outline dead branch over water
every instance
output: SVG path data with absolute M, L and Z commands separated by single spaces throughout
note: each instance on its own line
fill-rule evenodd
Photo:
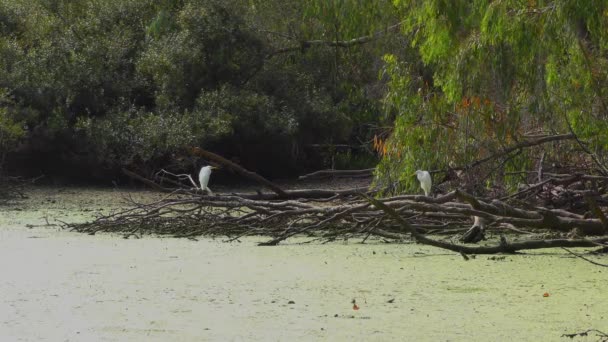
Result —
M 467 254 L 513 253 L 522 250 L 558 247 L 603 247 L 608 241 L 604 211 L 608 199 L 605 194 L 607 179 L 598 176 L 545 174 L 551 178 L 529 185 L 518 193 L 503 199 L 488 199 L 476 197 L 462 190 L 453 191 L 434 198 L 418 195 L 405 195 L 374 199 L 366 195 L 375 193 L 365 188 L 338 190 L 320 189 L 284 190 L 273 184 L 267 187 L 274 192 L 243 193 L 203 195 L 195 189 L 171 189 L 126 170 L 126 174 L 168 194 L 164 199 L 151 203 L 131 202 L 131 207 L 123 211 L 100 217 L 92 222 L 70 225 L 70 229 L 91 234 L 99 232 L 121 232 L 127 237 L 150 233 L 179 237 L 218 236 L 233 239 L 253 235 L 270 237 L 263 245 L 275 245 L 293 236 L 306 236 L 324 241 L 342 238 L 374 236 L 389 241 L 409 240 Z M 458 237 L 470 227 L 473 215 L 482 218 L 487 224 L 486 230 L 501 236 L 498 245 L 471 246 L 449 242 L 444 237 Z M 529 197 L 531 193 L 540 198 L 548 197 L 550 206 L 535 205 L 530 202 L 519 202 L 517 198 Z M 593 179 L 594 190 L 580 190 L 570 185 Z M 568 197 L 569 206 L 558 205 L 562 196 Z M 588 207 L 586 214 L 568 208 Z M 245 170 L 252 179 L 260 177 Z M 222 165 L 232 167 L 216 158 Z M 532 240 L 529 234 L 535 234 Z
M 15 198 L 27 198 L 24 188 L 29 185 L 33 184 L 42 177 L 39 177 L 31 179 L 26 179 L 19 177 L 11 177 L 2 175 L 0 168 L 0 205 L 4 204 L 9 201 Z

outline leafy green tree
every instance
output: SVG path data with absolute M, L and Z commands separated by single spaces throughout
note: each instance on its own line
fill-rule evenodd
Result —
M 441 1 L 394 1 L 404 15 L 404 34 L 410 37 L 412 46 L 416 48 L 423 63 L 432 70 L 432 80 L 425 79 L 410 62 L 387 54 L 385 72 L 389 80 L 385 107 L 398 113 L 394 129 L 378 172 L 384 181 L 400 181 L 407 186 L 414 187 L 415 178 L 407 176 L 417 169 L 443 169 L 449 166 L 461 166 L 489 155 L 501 148 L 538 134 L 568 133 L 570 124 L 575 133 L 589 144 L 589 149 L 605 163 L 607 159 L 606 149 L 608 141 L 606 95 L 608 84 L 608 53 L 608 3 L 593 1 Z M 509 171 L 523 170 L 535 160 L 525 151 L 518 155 L 514 153 L 488 167 Z M 580 156 L 562 153 L 558 156 L 564 162 L 582 162 Z M 493 180 L 498 181 L 505 173 L 498 172 Z
M 400 57 L 403 41 L 387 38 L 382 31 L 397 21 L 399 12 L 391 1 L 365 2 L 347 0 L 321 1 L 270 1 L 170 0 L 156 1 L 134 0 L 117 1 L 107 0 L 0 0 L 0 87 L 14 98 L 15 113 L 25 128 L 21 152 L 42 165 L 48 161 L 98 170 L 101 165 L 112 171 L 124 166 L 154 168 L 167 162 L 176 153 L 191 145 L 200 145 L 226 155 L 239 157 L 246 167 L 283 176 L 300 170 L 302 165 L 321 166 L 307 149 L 310 144 L 360 143 L 373 137 L 368 125 L 377 126 L 382 119 L 379 114 L 383 80 L 376 79 L 382 63 L 378 51 L 386 49 Z

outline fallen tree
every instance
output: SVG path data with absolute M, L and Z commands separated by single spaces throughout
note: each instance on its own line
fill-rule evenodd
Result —
M 492 246 L 483 246 L 475 247 L 460 245 L 442 241 L 434 240 L 421 234 L 405 220 L 392 208 L 381 201 L 374 199 L 370 197 L 364 196 L 368 201 L 384 211 L 394 219 L 410 234 L 416 242 L 441 248 L 446 249 L 464 254 L 482 254 L 513 253 L 522 250 L 536 249 L 558 247 L 593 247 L 600 246 L 608 241 L 608 237 L 605 237 L 592 240 L 584 239 L 539 239 L 520 242 L 509 243 L 505 237 L 501 236 L 499 244 Z
M 605 188 L 608 179 L 587 175 L 549 175 L 551 180 L 533 184 L 506 199 L 488 199 L 474 196 L 462 190 L 451 191 L 434 198 L 418 195 L 403 195 L 380 198 L 369 197 L 375 192 L 366 188 L 331 190 L 321 189 L 286 190 L 248 171 L 242 173 L 264 185 L 273 192 L 233 193 L 203 195 L 189 176 L 173 175 L 172 184 L 183 184 L 177 188 L 168 188 L 125 169 L 126 174 L 158 190 L 167 192 L 167 197 L 152 203 L 131 203 L 130 207 L 122 211 L 102 216 L 91 222 L 69 225 L 70 229 L 91 234 L 99 232 L 121 232 L 127 237 L 149 233 L 191 238 L 202 236 L 223 236 L 231 240 L 250 235 L 270 237 L 260 245 L 275 245 L 293 236 L 305 236 L 326 241 L 342 238 L 361 237 L 365 240 L 371 236 L 390 241 L 412 240 L 416 242 L 467 254 L 513 253 L 521 250 L 560 247 L 603 247 L 608 241 L 606 219 L 602 205 L 606 203 Z M 478 246 L 454 244 L 430 237 L 440 235 L 459 236 L 467 230 L 474 216 L 482 218 L 490 231 L 501 237 L 498 244 Z M 586 204 L 588 211 L 583 213 L 558 207 L 544 207 L 525 202 L 518 204 L 518 197 L 529 196 L 532 191 L 540 198 L 545 193 L 568 193 L 571 202 Z M 596 182 L 596 190 L 579 190 L 570 186 L 590 178 Z M 225 167 L 235 167 L 219 158 L 213 159 Z M 166 180 L 171 174 L 164 172 L 162 177 Z M 180 181 L 189 178 L 190 184 Z
M 300 176 L 298 179 L 302 180 L 307 179 L 319 178 L 342 177 L 372 177 L 374 169 L 370 168 L 369 169 L 355 170 L 336 170 L 332 169 L 316 171 L 312 173 Z

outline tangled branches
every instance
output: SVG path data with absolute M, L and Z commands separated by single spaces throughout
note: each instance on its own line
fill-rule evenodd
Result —
M 526 186 L 516 194 L 498 199 L 479 198 L 461 190 L 452 191 L 434 198 L 417 195 L 403 195 L 377 199 L 368 196 L 376 192 L 363 188 L 335 190 L 322 189 L 286 190 L 254 173 L 240 168 L 239 173 L 257 181 L 273 192 L 241 193 L 203 195 L 194 188 L 183 186 L 172 190 L 129 171 L 124 173 L 168 194 L 164 199 L 151 203 L 138 203 L 133 201 L 128 209 L 98 218 L 92 222 L 70 225 L 70 229 L 91 234 L 99 232 L 122 232 L 126 237 L 148 233 L 193 238 L 200 236 L 224 236 L 231 240 L 250 235 L 271 237 L 260 245 L 275 245 L 296 235 L 328 240 L 358 236 L 366 239 L 371 236 L 393 241 L 410 240 L 463 253 L 484 253 L 515 252 L 519 250 L 558 247 L 605 247 L 608 240 L 608 223 L 604 211 L 608 198 L 604 195 L 608 178 L 599 176 L 547 174 L 551 178 Z M 486 229 L 500 234 L 499 245 L 474 247 L 429 238 L 438 235 L 457 236 L 466 231 L 474 216 L 479 223 L 483 221 L 482 236 Z M 206 157 L 232 169 L 239 167 L 217 155 L 209 155 L 204 150 Z M 507 242 L 506 233 L 536 236 L 525 241 Z M 172 184 L 179 185 L 181 176 L 163 172 L 161 179 L 173 175 Z M 586 190 L 578 185 L 587 181 L 593 182 L 593 189 Z M 545 197 L 544 205 L 533 201 L 531 197 L 541 200 Z M 572 209 L 586 207 L 587 212 Z M 593 240 L 586 236 L 596 236 Z
M 170 193 L 162 200 L 151 203 L 132 203 L 132 208 L 101 217 L 92 222 L 72 225 L 71 229 L 92 234 L 99 232 L 123 232 L 126 236 L 150 233 L 180 237 L 223 236 L 233 239 L 248 235 L 259 235 L 272 237 L 262 245 L 275 245 L 295 235 L 301 235 L 330 240 L 340 237 L 363 236 L 376 236 L 391 240 L 405 240 L 411 233 L 416 241 L 466 253 L 484 253 L 513 252 L 520 249 L 528 249 L 554 247 L 591 247 L 605 243 L 608 239 L 604 237 L 592 240 L 576 237 L 588 235 L 606 235 L 606 228 L 601 219 L 591 218 L 561 209 L 533 208 L 516 207 L 499 200 L 487 201 L 457 190 L 435 198 L 416 195 L 402 195 L 371 201 L 367 198 L 350 193 L 327 198 L 306 198 L 273 200 L 257 199 L 236 195 L 206 195 Z M 509 244 L 504 241 L 496 248 L 484 247 L 450 248 L 450 244 L 425 238 L 424 234 L 455 234 L 463 232 L 470 223 L 472 216 L 483 217 L 491 228 L 502 234 L 509 232 L 576 232 L 577 236 L 567 239 L 535 240 L 517 244 Z M 300 191 L 300 193 L 314 194 L 316 191 Z

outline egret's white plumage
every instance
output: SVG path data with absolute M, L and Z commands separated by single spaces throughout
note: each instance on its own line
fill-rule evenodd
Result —
M 422 189 L 424 190 L 425 196 L 429 196 L 431 191 L 432 183 L 432 179 L 430 173 L 427 171 L 417 170 L 415 173 Z
M 199 173 L 199 181 L 201 188 L 203 192 L 207 192 L 212 195 L 213 194 L 211 190 L 208 186 L 209 181 L 212 170 L 215 167 L 211 166 L 205 166 L 203 167 L 202 167 Z

